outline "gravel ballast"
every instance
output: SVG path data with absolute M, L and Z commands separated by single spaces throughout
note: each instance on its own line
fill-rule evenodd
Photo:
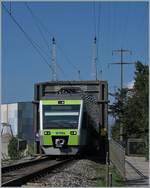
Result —
M 58 170 L 53 171 L 53 173 L 47 175 L 39 180 L 39 186 L 43 186 L 60 187 L 79 187 L 96 186 L 97 181 L 99 177 L 97 177 L 97 172 L 98 166 L 102 164 L 100 164 L 91 160 L 83 159 L 75 161 L 73 163 L 66 166 Z M 37 183 L 36 181 L 35 183 Z

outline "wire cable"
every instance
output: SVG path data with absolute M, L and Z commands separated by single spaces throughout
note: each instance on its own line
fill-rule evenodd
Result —
M 37 27 L 37 28 L 39 31 L 43 39 L 43 40 L 48 48 L 49 48 L 49 46 L 46 40 L 40 27 L 39 26 L 39 25 L 43 26 L 43 24 L 42 23 L 34 13 L 27 3 L 25 3 L 25 5 L 30 13 L 33 19 L 35 24 Z M 57 67 L 58 67 L 65 77 L 66 77 L 66 75 L 62 67 L 57 63 Z M 49 31 L 48 33 L 50 33 Z M 40 47 L 39 45 L 38 47 Z
M 12 14 L 11 15 L 9 11 L 3 3 L 2 4 L 2 5 L 4 9 L 8 14 L 9 16 L 10 14 L 10 16 L 13 21 L 17 26 L 23 34 L 25 37 L 30 43 L 35 50 L 41 57 L 43 59 L 43 63 L 44 61 L 46 65 L 47 63 L 47 65 L 53 72 L 53 69 L 46 59 L 45 58 L 41 53 L 40 51 L 35 44 L 35 43 L 25 31 L 22 26 L 18 23 L 14 16 Z
M 49 45 L 44 35 L 43 34 L 43 33 L 40 27 L 38 21 L 39 23 L 39 21 L 36 16 L 33 12 L 31 8 L 30 7 L 26 1 L 25 3 L 24 3 L 26 7 L 30 13 L 38 30 L 41 35 L 42 38 L 46 46 L 49 48 Z
M 50 54 L 49 54 L 36 42 L 32 40 L 33 42 L 36 46 L 37 47 L 46 55 L 49 60 L 50 58 Z
M 98 12 L 98 17 L 97 30 L 97 57 L 99 60 L 99 54 L 100 40 L 100 28 L 101 14 L 101 4 L 99 1 Z M 101 68 L 101 62 L 100 64 L 100 70 Z
M 93 3 L 93 17 L 94 31 L 94 35 L 95 37 L 97 33 L 96 32 L 96 15 L 95 4 L 95 0 Z
M 40 25 L 41 27 L 48 35 L 53 36 L 47 28 L 46 26 L 45 28 L 45 26 L 36 15 L 26 2 L 25 4 L 27 8 L 30 12 L 33 18 L 38 29 L 41 34 L 42 37 L 45 42 L 46 46 L 50 47 L 49 46 L 44 36 L 43 35 L 42 31 L 39 26 Z M 61 52 L 65 58 L 67 63 L 71 65 L 72 65 L 72 67 L 76 69 L 78 72 L 79 70 L 79 68 L 74 65 L 71 61 L 70 59 L 64 51 L 63 49 L 58 42 L 57 40 L 57 44 L 58 48 Z
M 129 17 L 130 13 L 129 2 L 125 2 L 127 3 L 126 8 L 126 12 L 129 13 L 125 15 L 125 24 L 124 22 L 123 27 L 124 25 L 123 30 L 122 42 L 121 47 L 123 48 L 127 48 L 125 47 L 126 45 L 126 41 L 128 41 L 127 37 L 128 35 L 127 36 L 128 30 L 127 31 L 128 27 Z
M 97 30 L 97 34 L 98 44 L 99 42 L 99 38 L 100 32 L 100 28 L 101 14 L 101 2 L 99 2 L 98 11 L 98 17 Z
M 100 60 L 99 56 L 100 40 L 100 32 L 101 16 L 101 5 L 100 1 L 97 5 L 99 6 L 96 6 L 96 2 L 94 0 L 93 5 L 93 16 L 94 30 L 95 36 L 97 40 L 96 45 L 96 49 L 97 53 L 96 58 L 97 56 L 97 62 L 99 61 L 100 71 L 98 71 L 98 64 L 99 63 L 97 63 L 97 68 L 96 68 L 98 72 L 98 74 L 102 74 L 102 68 L 101 64 L 99 60 Z
M 10 15 L 12 12 L 12 4 L 11 0 L 10 1 L 9 9 Z
M 62 47 L 61 48 L 60 43 L 59 45 L 57 41 L 57 44 L 58 48 L 64 57 L 66 61 L 64 61 L 70 65 L 72 65 L 73 68 L 77 70 L 77 71 L 79 75 L 79 71 L 81 73 L 80 69 L 72 63 L 70 59 L 64 51 Z M 82 78 L 80 74 L 80 80 Z
M 31 38 L 24 29 L 17 21 L 15 18 L 6 7 L 2 2 L 2 5 L 4 9 L 8 14 L 16 25 L 17 25 L 20 30 L 24 35 L 26 39 L 30 42 L 31 45 L 35 50 L 41 57 L 43 60 L 48 66 L 51 70 L 52 72 L 53 70 L 52 66 L 48 63 L 47 59 L 45 58 L 41 52 L 42 51 L 48 56 L 44 50 L 39 46 L 41 45 L 37 45 L 39 44 L 31 39 Z M 64 76 L 66 77 L 66 75 L 64 71 L 60 65 L 58 64 L 57 64 L 59 69 L 60 69 Z M 42 23 L 41 21 L 40 24 L 41 24 L 45 27 L 43 27 L 48 34 L 49 32 L 46 28 Z M 68 57 L 68 61 L 75 69 L 75 65 L 73 65 L 70 61 Z M 59 44 L 59 49 L 61 48 L 61 50 L 64 54 L 64 52 L 61 47 L 60 46 Z M 64 55 L 66 58 L 67 60 L 67 57 L 65 53 Z
M 58 50 L 59 49 L 61 51 L 65 58 L 69 65 L 70 63 L 74 69 L 79 70 L 79 68 L 72 63 L 69 58 L 66 54 L 63 49 L 60 45 L 60 43 L 59 45 L 57 41 Z

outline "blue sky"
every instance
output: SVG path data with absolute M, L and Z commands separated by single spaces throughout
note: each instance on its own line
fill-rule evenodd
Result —
M 56 44 L 63 49 L 63 53 L 57 45 L 57 62 L 63 71 L 58 70 L 58 76 L 59 80 L 77 80 L 77 70 L 65 60 L 64 53 L 76 67 L 80 69 L 81 73 L 81 79 L 86 80 L 92 79 L 91 75 L 92 57 L 92 46 L 94 35 L 94 21 L 95 19 L 98 27 L 98 20 L 99 2 L 95 3 L 95 18 L 94 16 L 94 2 L 29 2 L 28 4 L 34 13 L 45 26 L 49 32 L 47 32 L 41 27 L 43 34 L 50 46 L 52 36 L 56 37 Z M 108 80 L 109 88 L 112 92 L 115 86 L 120 87 L 120 67 L 117 65 L 113 65 L 108 68 L 109 63 L 117 62 L 121 61 L 119 55 L 112 56 L 112 50 L 123 48 L 132 50 L 132 55 L 124 55 L 124 62 L 134 62 L 138 60 L 148 65 L 148 2 L 100 2 L 100 11 L 99 34 L 98 70 L 102 69 L 102 79 Z M 47 81 L 52 79 L 52 75 L 51 71 L 18 28 L 2 7 L 2 103 L 8 102 L 27 101 L 33 100 L 34 87 L 34 83 L 42 81 Z M 48 48 L 45 44 L 40 34 L 30 13 L 23 2 L 12 2 L 11 7 L 11 13 L 32 39 L 37 42 L 44 51 L 46 51 L 46 56 L 43 54 L 49 63 L 51 63 L 50 54 L 50 47 Z M 124 65 L 124 84 L 126 84 L 134 79 L 134 65 Z M 4 3 L 9 10 L 10 5 L 9 3 Z

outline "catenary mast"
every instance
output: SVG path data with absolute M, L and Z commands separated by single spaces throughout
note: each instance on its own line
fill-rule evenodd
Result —
M 52 80 L 55 81 L 58 79 L 57 76 L 57 71 L 56 56 L 56 42 L 54 36 L 52 39 L 52 43 L 51 56 L 52 70 Z

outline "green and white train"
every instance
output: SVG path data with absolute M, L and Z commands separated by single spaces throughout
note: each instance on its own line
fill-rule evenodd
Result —
M 77 146 L 81 145 L 81 140 L 83 143 L 83 139 L 81 139 L 82 127 L 82 122 L 83 100 L 41 100 L 40 103 L 40 136 L 41 134 L 40 144 L 44 153 L 48 154 L 49 155 L 59 155 L 65 153 L 77 154 L 79 147 Z
M 37 142 L 39 150 L 43 153 L 47 155 L 71 155 L 82 154 L 86 153 L 97 152 L 97 153 L 101 151 L 102 141 L 105 135 L 101 136 L 101 129 L 107 127 L 101 124 L 105 124 L 107 109 L 106 99 L 98 103 L 97 98 L 94 96 L 75 88 L 73 92 L 66 92 L 66 86 L 64 90 L 63 87 L 58 89 L 57 93 L 54 93 L 54 89 L 46 93 L 46 87 L 42 88 L 44 92 L 38 92 L 42 90 L 38 88 L 36 84 L 36 96 L 38 100 L 36 104 L 35 113 L 36 118 L 35 119 L 36 128 L 38 127 L 37 131 L 39 136 L 39 142 Z M 39 93 L 42 93 L 43 97 L 39 97 Z M 73 86 L 69 87 L 70 88 L 74 88 Z M 60 90 L 65 92 L 59 92 Z M 105 138 L 108 136 L 106 134 Z M 56 82 L 52 84 L 56 84 Z

